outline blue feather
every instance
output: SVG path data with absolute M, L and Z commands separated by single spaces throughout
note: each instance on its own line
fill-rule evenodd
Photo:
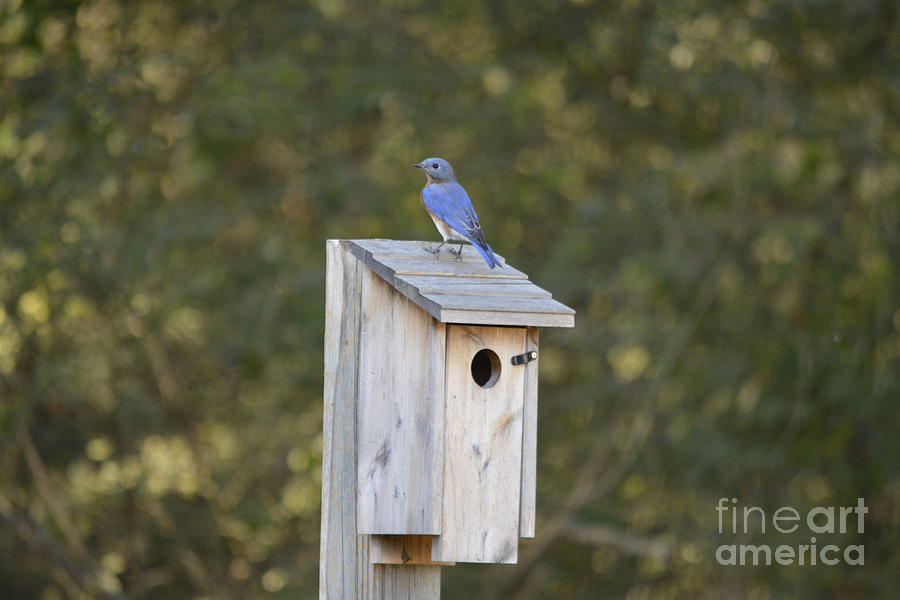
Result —
M 426 185 L 422 191 L 423 202 L 430 211 L 456 231 L 468 239 L 492 269 L 498 265 L 502 266 L 487 243 L 470 199 L 464 188 L 456 182 L 434 183 Z

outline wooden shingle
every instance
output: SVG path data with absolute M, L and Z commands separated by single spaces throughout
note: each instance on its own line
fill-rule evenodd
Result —
M 461 261 L 451 254 L 448 247 L 444 247 L 439 258 L 428 252 L 438 244 L 433 242 L 369 239 L 349 241 L 349 249 L 356 258 L 390 285 L 440 322 L 493 325 L 549 327 L 573 327 L 575 311 L 552 298 L 552 294 L 529 281 L 526 274 L 512 267 L 501 256 L 502 268 L 489 269 L 475 249 L 468 245 L 464 245 Z

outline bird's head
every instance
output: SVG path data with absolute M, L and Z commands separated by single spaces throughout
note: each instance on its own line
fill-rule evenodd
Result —
M 428 178 L 429 182 L 433 181 L 438 182 L 456 181 L 455 175 L 451 165 L 446 160 L 439 158 L 428 158 L 412 166 L 422 169 Z

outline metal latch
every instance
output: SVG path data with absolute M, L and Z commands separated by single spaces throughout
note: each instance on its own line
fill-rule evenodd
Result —
M 511 361 L 513 365 L 522 365 L 537 359 L 537 352 L 532 350 L 512 357 Z

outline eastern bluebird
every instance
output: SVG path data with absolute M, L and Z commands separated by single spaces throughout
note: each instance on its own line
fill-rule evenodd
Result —
M 443 245 L 452 240 L 460 242 L 459 250 L 455 254 L 459 259 L 464 241 L 468 240 L 481 255 L 491 269 L 501 264 L 487 243 L 476 213 L 470 199 L 465 190 L 457 181 L 452 167 L 446 160 L 439 158 L 429 158 L 413 166 L 421 169 L 426 173 L 427 183 L 420 194 L 422 202 L 444 241 L 435 249 L 430 251 L 437 256 Z

